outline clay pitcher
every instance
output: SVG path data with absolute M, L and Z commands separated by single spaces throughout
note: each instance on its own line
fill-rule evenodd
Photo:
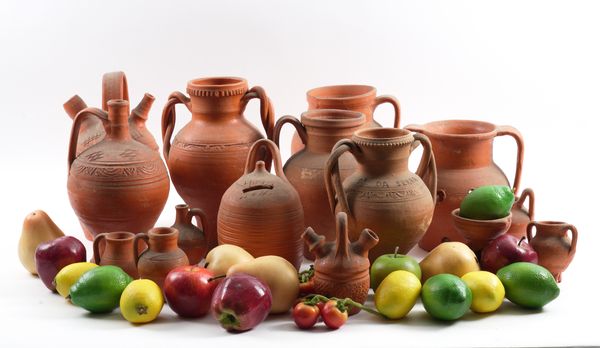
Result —
M 341 139 L 350 138 L 354 132 L 362 127 L 365 121 L 365 116 L 358 112 L 343 110 L 324 109 L 304 112 L 299 120 L 292 116 L 286 116 L 279 118 L 275 126 L 274 135 L 274 141 L 280 148 L 279 137 L 282 127 L 287 123 L 293 125 L 300 136 L 305 147 L 290 157 L 283 168 L 286 176 L 299 194 L 304 210 L 304 217 L 305 227 L 311 227 L 324 235 L 327 241 L 335 241 L 335 217 L 329 208 L 327 193 L 323 179 L 324 166 L 334 145 Z M 356 168 L 356 160 L 348 153 L 339 158 L 339 167 L 342 180 L 352 174 Z M 308 251 L 308 247 L 304 245 L 304 257 L 311 259 L 315 256 Z
M 129 232 L 110 232 L 108 233 L 102 233 L 97 235 L 93 242 L 94 262 L 98 265 L 113 265 L 121 268 L 133 278 L 136 279 L 139 277 L 133 252 L 133 243 L 135 235 Z M 104 243 L 104 250 L 100 252 L 100 243 Z
M 506 175 L 493 161 L 493 142 L 496 137 L 508 135 L 516 140 L 518 149 L 516 171 L 512 187 L 515 194 L 519 191 L 524 151 L 524 145 L 522 137 L 518 130 L 510 126 L 498 126 L 486 122 L 466 120 L 447 120 L 428 123 L 424 125 L 409 125 L 406 129 L 424 134 L 430 139 L 435 156 L 438 174 L 437 195 L 437 202 L 432 222 L 427 232 L 418 245 L 424 249 L 429 251 L 445 240 L 456 241 L 466 243 L 465 238 L 453 228 L 448 228 L 453 224 L 451 212 L 459 207 L 461 202 L 471 189 L 486 185 L 510 185 Z
M 317 234 L 311 227 L 307 228 L 302 236 L 311 253 L 315 254 L 314 273 L 313 281 L 315 293 L 330 297 L 349 298 L 362 304 L 366 301 L 370 285 L 370 277 L 369 273 L 370 265 L 368 253 L 379 241 L 378 235 L 368 229 L 364 229 L 359 235 L 357 240 L 351 243 L 348 234 L 348 226 L 347 215 L 343 212 L 338 212 L 336 218 L 336 237 L 334 241 L 326 241 L 325 236 Z
M 526 237 L 527 233 L 527 225 L 534 220 L 535 197 L 532 189 L 527 188 L 522 191 L 521 195 L 516 197 L 515 202 L 511 210 L 512 218 L 511 226 L 507 232 L 508 233 L 520 238 Z M 527 208 L 525 208 L 525 202 L 528 202 Z
M 399 252 L 405 254 L 417 244 L 427 229 L 432 218 L 435 200 L 436 184 L 436 166 L 430 143 L 426 136 L 417 133 L 413 134 L 406 130 L 391 128 L 373 128 L 356 131 L 351 139 L 342 140 L 336 144 L 326 165 L 325 180 L 331 211 L 342 211 L 348 214 L 350 239 L 357 239 L 361 230 L 368 228 L 376 231 L 380 241 L 369 253 L 369 257 L 372 261 L 379 256 L 394 251 L 395 247 L 399 247 Z M 338 158 L 349 151 L 358 161 L 357 170 L 342 183 L 339 171 Z M 408 160 L 412 149 L 420 143 L 424 148 L 420 168 L 425 168 L 414 174 L 408 170 Z
M 252 144 L 263 137 L 258 130 L 244 118 L 243 113 L 248 102 L 255 97 L 261 100 L 261 117 L 268 139 L 272 136 L 274 116 L 270 101 L 261 87 L 248 88 L 248 84 L 245 79 L 233 77 L 198 78 L 188 82 L 187 89 L 190 98 L 179 92 L 173 92 L 163 110 L 162 123 L 163 151 L 173 183 L 178 193 L 189 206 L 202 209 L 206 214 L 208 221 L 216 221 L 220 201 L 223 194 L 243 173 L 247 155 Z M 171 142 L 176 120 L 175 108 L 176 104 L 184 104 L 192 115 L 192 120 L 183 127 Z M 207 241 L 207 246 L 209 250 L 217 245 L 216 224 L 211 224 L 204 230 Z
M 386 103 L 390 103 L 395 109 L 393 128 L 400 128 L 400 117 L 401 111 L 399 101 L 394 97 L 390 95 L 385 95 L 377 96 L 377 91 L 375 87 L 366 85 L 334 85 L 315 88 L 307 91 L 308 110 L 325 109 L 349 110 L 359 112 L 365 115 L 365 122 L 362 127 L 365 128 L 382 127 L 379 123 L 374 120 L 373 115 L 376 108 L 380 105 Z M 304 146 L 297 132 L 295 134 L 292 140 L 292 154 L 301 150 Z
M 282 168 L 280 155 L 277 146 L 271 141 L 264 138 L 254 143 L 248 155 L 244 173 L 224 194 L 219 209 L 217 222 L 218 240 L 219 244 L 233 244 L 241 247 L 255 257 L 270 255 L 276 255 L 284 258 L 299 270 L 302 260 L 302 241 L 301 236 L 304 229 L 304 223 L 303 210 L 299 195 L 286 177 Z M 258 160 L 258 151 L 265 146 L 269 151 L 273 159 L 276 175 L 269 173 L 266 169 L 264 161 Z
M 564 222 L 548 221 L 533 221 L 527 225 L 527 239 L 532 248 L 538 253 L 538 264 L 549 270 L 553 275 L 557 282 L 561 282 L 561 275 L 569 265 L 575 255 L 576 251 L 578 236 L 578 232 L 575 226 Z M 566 233 L 571 230 L 571 237 Z
M 206 216 L 202 210 L 198 208 L 191 208 L 186 204 L 175 205 L 176 213 L 175 223 L 171 227 L 176 229 L 179 231 L 178 240 L 178 245 L 186 254 L 191 265 L 196 265 L 204 258 L 207 252 L 206 241 L 203 230 L 207 225 L 207 221 Z M 195 217 L 197 222 L 200 222 L 200 226 L 195 226 L 191 220 Z
M 151 229 L 146 233 L 140 233 L 135 236 L 132 248 L 139 275 L 143 279 L 149 279 L 155 281 L 162 289 L 167 274 L 173 269 L 177 267 L 189 265 L 189 261 L 184 251 L 178 247 L 178 232 L 175 228 L 161 227 Z M 141 253 L 138 253 L 137 243 L 139 239 L 146 242 L 148 248 Z
M 68 191 L 70 202 L 84 229 L 90 237 L 106 231 L 122 231 L 141 232 L 153 227 L 167 201 L 170 184 L 165 165 L 157 152 L 131 138 L 128 121 L 129 111 L 129 103 L 124 100 L 110 100 L 108 104 L 108 113 L 96 108 L 88 108 L 81 111 L 74 120 L 69 147 L 68 163 L 69 167 L 68 184 Z M 107 134 L 102 141 L 87 149 L 76 157 L 76 152 L 80 127 L 87 118 L 98 118 L 107 127 Z

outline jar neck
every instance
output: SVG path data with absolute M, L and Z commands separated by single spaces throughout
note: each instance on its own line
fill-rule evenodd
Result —
M 108 239 L 106 241 L 106 249 L 105 253 L 109 252 L 111 256 L 112 255 L 123 255 L 130 254 L 132 251 L 133 239 L 112 240 Z
M 191 99 L 192 118 L 195 120 L 212 121 L 216 120 L 221 121 L 234 119 L 242 116 L 242 100 L 243 95 L 235 95 L 231 96 L 222 97 L 206 96 L 192 96 Z
M 321 127 L 313 127 L 307 126 L 306 128 L 307 136 L 306 147 L 308 151 L 318 153 L 330 153 L 336 143 L 342 139 L 349 139 L 356 130 L 360 129 L 361 126 L 351 127 L 331 127 L 327 128 Z
M 401 172 L 408 171 L 408 161 L 410 153 L 410 144 L 406 144 L 408 145 L 383 147 L 381 146 L 368 147 L 360 146 L 361 150 L 359 154 L 357 154 L 356 158 L 359 165 L 357 170 L 369 176 L 380 176 Z
M 480 140 L 478 139 L 451 139 L 437 138 L 433 136 L 428 137 L 432 143 L 432 147 L 435 157 L 437 168 L 450 169 L 479 168 L 492 165 L 493 161 L 493 138 Z
M 149 242 L 149 249 L 156 252 L 169 252 L 178 249 L 177 239 L 177 235 L 166 237 L 167 236 L 154 237 L 150 237 Z
M 185 206 L 177 206 L 176 209 L 175 223 L 178 224 L 183 224 L 188 222 L 187 220 L 188 208 Z

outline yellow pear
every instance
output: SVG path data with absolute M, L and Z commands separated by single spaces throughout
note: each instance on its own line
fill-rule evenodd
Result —
M 35 261 L 35 253 L 37 246 L 41 243 L 53 240 L 60 237 L 64 236 L 64 234 L 60 229 L 44 211 L 40 210 L 36 210 L 27 215 L 24 220 L 18 247 L 18 254 L 21 262 L 27 271 L 37 276 L 37 271 Z
M 245 262 L 255 259 L 252 255 L 242 248 L 231 244 L 222 244 L 210 250 L 208 254 L 206 255 L 204 267 L 212 271 L 215 276 L 226 275 L 229 268 L 236 264 Z
M 439 245 L 430 252 L 420 263 L 422 274 L 422 282 L 435 275 L 445 273 L 453 274 L 460 277 L 469 272 L 480 270 L 475 253 L 466 245 L 460 242 L 444 242 Z

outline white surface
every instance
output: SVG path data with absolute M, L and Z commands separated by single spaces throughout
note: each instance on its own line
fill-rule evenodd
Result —
M 598 286 L 597 170 L 600 81 L 599 10 L 598 2 L 505 1 L 501 2 L 305 1 L 94 1 L 1 1 L 0 6 L 0 97 L 2 110 L 0 146 L 2 150 L 0 215 L 2 219 L 0 310 L 0 345 L 4 347 L 29 346 L 68 346 L 103 347 L 110 345 L 174 346 L 185 341 L 203 346 L 222 344 L 241 346 L 364 346 L 376 344 L 395 346 L 520 346 L 600 344 L 597 326 Z M 577 256 L 563 278 L 560 297 L 538 313 L 520 310 L 506 302 L 499 313 L 487 316 L 471 314 L 451 325 L 430 320 L 419 303 L 404 321 L 383 323 L 365 314 L 354 317 L 340 331 L 299 332 L 287 316 L 272 318 L 253 331 L 238 335 L 226 334 L 210 317 L 197 321 L 180 320 L 166 307 L 156 323 L 135 327 L 122 320 L 118 311 L 108 316 L 92 316 L 49 293 L 39 280 L 28 275 L 17 261 L 16 248 L 23 217 L 33 209 L 45 209 L 65 232 L 83 238 L 66 196 L 66 154 L 70 123 L 61 106 L 74 93 L 80 94 L 89 105 L 100 105 L 101 73 L 123 69 L 128 76 L 131 100 L 136 104 L 146 91 L 158 98 L 150 114 L 149 129 L 158 137 L 161 109 L 170 91 L 185 90 L 187 80 L 201 76 L 230 75 L 247 77 L 251 85 L 262 85 L 274 102 L 277 115 L 298 114 L 306 108 L 305 93 L 310 87 L 342 83 L 363 83 L 376 85 L 380 93 L 397 95 L 402 104 L 402 125 L 460 117 L 516 126 L 525 136 L 526 152 L 522 186 L 536 189 L 538 219 L 564 220 L 576 225 L 581 233 Z M 509 138 L 496 141 L 496 160 L 512 179 L 515 147 Z M 173 188 L 166 210 L 157 224 L 169 225 L 173 218 L 173 205 L 181 201 Z M 376 114 L 383 124 L 391 124 L 391 107 L 385 106 Z M 258 107 L 254 101 L 246 113 L 258 126 Z M 181 109 L 179 126 L 189 119 Z M 292 136 L 288 128 L 283 137 Z

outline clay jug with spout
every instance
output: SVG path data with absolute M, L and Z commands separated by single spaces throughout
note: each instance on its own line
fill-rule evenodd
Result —
M 252 98 L 258 98 L 261 103 L 261 117 L 268 139 L 272 136 L 274 117 L 271 102 L 261 87 L 248 88 L 248 84 L 245 79 L 234 77 L 216 77 L 212 78 L 201 78 L 189 81 L 187 87 L 188 97 L 179 92 L 173 92 L 163 110 L 162 123 L 163 151 L 173 183 L 178 193 L 190 207 L 202 209 L 206 214 L 208 221 L 216 221 L 220 201 L 223 194 L 243 173 L 247 155 L 252 144 L 263 137 L 257 128 L 247 121 L 243 114 L 247 104 Z M 192 113 L 192 118 L 171 141 L 176 121 L 175 105 L 182 104 Z M 216 224 L 211 224 L 204 230 L 207 241 L 207 246 L 209 250 L 217 245 Z
M 120 267 L 134 279 L 138 279 L 138 273 L 133 252 L 133 243 L 135 235 L 129 232 L 110 232 L 108 233 L 102 233 L 97 235 L 93 242 L 94 262 L 98 265 L 112 265 Z M 100 243 L 104 243 L 104 250 L 100 252 Z
M 179 204 L 175 206 L 176 212 L 175 223 L 171 226 L 179 231 L 178 240 L 178 245 L 186 254 L 191 265 L 196 265 L 204 258 L 207 252 L 206 240 L 203 229 L 205 229 L 207 225 L 207 220 L 206 216 L 202 210 L 198 208 L 191 208 L 186 204 Z M 194 225 L 192 220 L 195 216 L 196 220 L 201 225 L 199 226 Z
M 571 262 L 575 255 L 577 246 L 578 232 L 575 226 L 564 222 L 550 221 L 533 221 L 527 225 L 527 239 L 532 248 L 538 253 L 538 264 L 549 270 L 553 275 L 557 282 L 561 282 L 561 276 Z M 568 236 L 568 231 L 571 231 L 571 237 Z

